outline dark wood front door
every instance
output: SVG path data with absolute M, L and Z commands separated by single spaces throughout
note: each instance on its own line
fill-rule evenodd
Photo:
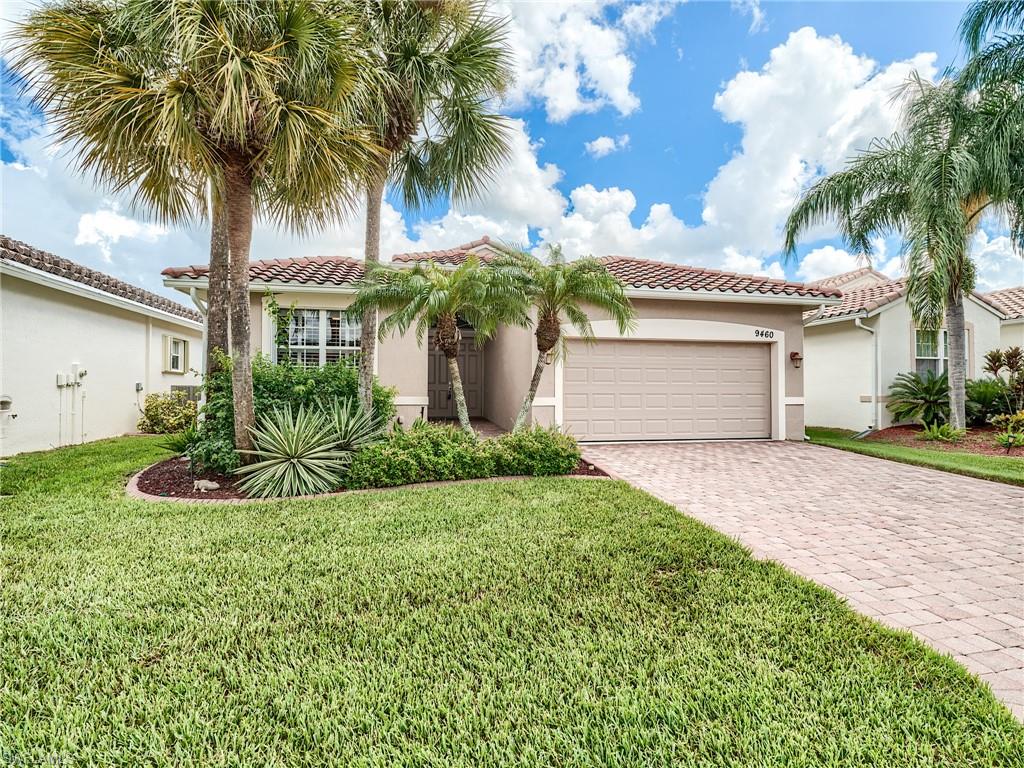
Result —
M 428 376 L 428 419 L 453 419 L 457 418 L 454 396 L 451 391 L 446 359 L 442 353 L 435 348 L 433 331 L 429 333 Z M 477 348 L 471 335 L 465 333 L 461 342 L 458 362 L 470 418 L 478 418 L 482 416 L 483 358 L 483 350 Z

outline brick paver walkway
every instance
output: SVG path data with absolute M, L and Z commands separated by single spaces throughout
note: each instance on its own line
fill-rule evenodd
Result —
M 1019 717 L 1024 717 L 1024 489 L 807 444 L 755 442 L 587 445 L 587 459 L 740 541 L 760 557 L 773 559 L 843 595 L 853 608 L 897 628 L 908 629 L 940 651 L 948 653 L 985 680 Z

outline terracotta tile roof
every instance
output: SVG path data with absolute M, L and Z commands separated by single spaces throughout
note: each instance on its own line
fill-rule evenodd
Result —
M 663 262 L 619 256 L 611 256 L 600 259 L 611 273 L 628 286 L 636 288 L 721 292 L 741 294 L 809 297 L 825 299 L 831 299 L 841 296 L 841 291 L 831 288 L 819 288 L 777 279 L 695 267 L 669 262 Z
M 46 273 L 70 280 L 115 296 L 148 306 L 191 321 L 202 322 L 202 317 L 198 312 L 171 300 L 103 273 L 50 253 L 36 249 L 22 242 L 0 234 L 0 259 L 18 263 Z
M 314 257 L 253 261 L 250 266 L 250 280 L 262 282 L 292 282 L 304 284 L 343 285 L 355 283 L 364 276 L 364 262 L 360 259 L 338 256 L 318 256 Z M 431 260 L 441 264 L 460 264 L 472 250 L 491 243 L 487 236 L 450 249 L 396 254 L 391 257 L 392 262 L 403 263 Z M 168 267 L 161 272 L 165 276 L 178 279 L 197 279 L 206 277 L 208 273 L 208 264 L 183 267 Z M 489 257 L 485 254 L 481 254 L 484 259 Z
M 450 249 L 442 250 L 403 253 L 391 256 L 392 262 L 405 263 L 420 261 L 433 261 L 439 264 L 461 264 L 471 252 L 484 246 L 493 245 L 491 240 L 487 235 L 478 239 L 455 247 Z M 479 254 L 482 260 L 486 260 L 490 257 L 488 253 Z
M 985 294 L 989 301 L 998 307 L 1008 319 L 1020 319 L 1024 318 L 1024 286 L 1018 286 L 1012 288 L 1002 289 Z
M 804 313 L 805 322 L 812 320 L 822 320 L 869 312 L 894 301 L 902 297 L 905 291 L 906 283 L 905 279 L 891 280 L 862 288 L 842 292 L 842 300 L 840 304 L 825 307 L 824 311 L 812 310 Z
M 906 278 L 901 278 L 842 292 L 842 301 L 838 304 L 825 307 L 823 311 L 813 310 L 804 313 L 804 323 L 843 317 L 872 312 L 903 297 L 906 290 Z M 974 292 L 972 296 L 1001 314 L 1005 312 L 991 296 Z
M 775 279 L 693 267 L 674 263 L 654 261 L 611 255 L 602 259 L 612 273 L 630 287 L 641 288 L 719 292 L 754 295 L 807 297 L 823 299 L 838 298 L 842 292 L 833 288 L 821 288 Z M 341 285 L 354 283 L 363 276 L 363 262 L 357 259 L 324 256 L 308 258 L 255 261 L 250 268 L 250 280 Z M 392 263 L 407 264 L 424 261 L 433 261 L 439 264 L 456 265 L 464 262 L 468 255 L 475 253 L 484 261 L 492 257 L 483 246 L 501 248 L 486 236 L 450 249 L 396 254 L 391 257 Z M 174 278 L 195 279 L 205 277 L 209 268 L 205 264 L 187 267 L 165 269 L 162 274 Z
M 844 285 L 865 276 L 871 275 L 877 278 L 879 283 L 886 282 L 890 282 L 891 279 L 886 275 L 868 266 L 861 268 L 807 283 L 807 285 L 823 288 L 840 288 Z
M 746 294 L 802 296 L 828 299 L 840 297 L 840 291 L 828 288 L 820 289 L 782 280 L 693 267 L 671 262 L 663 262 L 620 256 L 609 256 L 600 259 L 615 276 L 628 286 L 636 288 L 706 291 Z M 457 264 L 465 260 L 471 248 L 490 242 L 486 237 L 478 241 L 446 251 L 404 254 L 392 260 L 406 262 L 432 260 L 442 263 Z M 436 258 L 438 253 L 444 254 L 441 259 Z
M 351 258 L 335 256 L 312 257 L 251 261 L 249 271 L 249 280 L 256 282 L 289 282 L 305 284 L 337 285 L 354 283 L 363 277 L 364 271 L 363 261 Z M 179 279 L 198 279 L 206 277 L 209 269 L 207 264 L 184 267 L 170 267 L 163 270 L 161 274 L 168 277 Z

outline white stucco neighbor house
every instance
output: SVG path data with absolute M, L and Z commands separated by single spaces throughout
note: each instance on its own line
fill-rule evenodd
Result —
M 1001 348 L 1007 348 L 1016 346 L 1024 348 L 1024 285 L 990 292 L 986 295 L 989 300 L 1001 309 L 1004 315 L 1001 327 Z
M 202 319 L 199 313 L 170 300 L 97 271 L 0 235 L 0 457 L 84 442 L 135 431 L 144 395 L 184 387 L 191 395 L 200 380 L 193 370 L 202 360 Z
M 859 430 L 892 426 L 892 416 L 885 406 L 890 386 L 897 375 L 907 372 L 945 371 L 948 359 L 948 343 L 945 329 L 923 330 L 916 327 L 906 301 L 906 283 L 904 279 L 894 280 L 868 266 L 810 284 L 820 288 L 838 288 L 842 293 L 841 303 L 804 312 L 804 373 L 807 424 Z M 998 305 L 986 295 L 974 293 L 964 301 L 967 342 L 967 377 L 972 378 L 982 375 L 985 353 L 1002 345 L 1001 330 L 1004 314 Z

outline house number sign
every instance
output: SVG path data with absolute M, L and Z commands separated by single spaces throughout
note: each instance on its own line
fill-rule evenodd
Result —
M 774 331 L 767 329 L 754 329 L 754 337 L 761 339 L 774 339 Z

